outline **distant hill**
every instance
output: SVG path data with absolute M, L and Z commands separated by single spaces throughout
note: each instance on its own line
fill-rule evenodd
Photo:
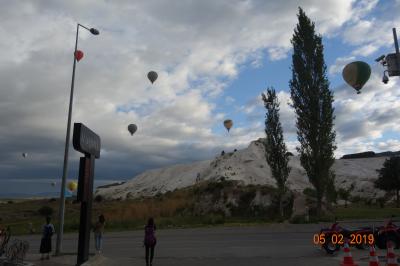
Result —
M 259 185 L 276 186 L 276 183 L 272 176 L 270 168 L 265 159 L 265 151 L 262 138 L 258 140 L 251 142 L 247 148 L 233 152 L 227 152 L 221 156 L 217 156 L 213 159 L 209 160 L 171 166 L 159 169 L 150 170 L 138 175 L 125 183 L 120 185 L 114 185 L 110 187 L 98 188 L 95 194 L 101 196 L 105 199 L 120 199 L 135 198 L 143 196 L 153 196 L 177 189 L 188 187 L 204 181 L 235 180 L 244 185 Z M 382 196 L 384 192 L 374 188 L 373 182 L 377 179 L 377 169 L 381 168 L 385 159 L 384 155 L 389 153 L 380 153 L 379 157 L 375 152 L 373 157 L 369 157 L 358 160 L 351 160 L 345 159 L 335 160 L 333 167 L 336 177 L 335 182 L 336 188 L 348 188 L 354 183 L 356 189 L 352 192 L 352 196 L 370 197 L 371 198 Z M 302 193 L 304 189 L 311 186 L 298 156 L 291 156 L 289 165 L 292 169 L 289 176 L 287 184 L 290 190 Z
M 385 157 L 396 156 L 400 155 L 400 151 L 395 152 L 389 151 L 378 153 L 376 153 L 372 151 L 369 151 L 365 152 L 351 154 L 347 154 L 341 157 L 341 159 L 353 159 L 364 158 L 381 157 Z

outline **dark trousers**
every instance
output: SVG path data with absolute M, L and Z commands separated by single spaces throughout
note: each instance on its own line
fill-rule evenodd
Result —
M 152 263 L 154 256 L 154 246 L 147 245 L 145 246 L 146 252 L 145 250 L 146 262 L 146 266 L 148 266 Z

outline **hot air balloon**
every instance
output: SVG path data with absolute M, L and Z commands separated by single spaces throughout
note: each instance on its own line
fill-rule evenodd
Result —
M 77 50 L 75 53 L 75 57 L 78 62 L 83 58 L 84 54 L 81 50 Z
M 156 81 L 158 77 L 158 74 L 154 71 L 150 71 L 147 75 L 148 79 L 150 80 L 153 85 L 154 81 Z
M 128 130 L 132 136 L 137 130 L 137 126 L 135 124 L 132 124 L 128 125 Z
M 350 63 L 345 66 L 342 72 L 343 79 L 351 86 L 357 91 L 357 94 L 360 94 L 362 88 L 369 79 L 371 74 L 371 70 L 370 66 L 366 63 L 361 61 L 357 61 Z
M 76 191 L 76 190 L 78 186 L 77 182 L 75 181 L 70 181 L 67 186 L 69 191 L 73 192 Z
M 228 131 L 228 133 L 233 125 L 233 121 L 230 119 L 228 119 L 223 122 L 224 126 Z
M 25 159 L 28 155 L 27 153 L 22 153 L 22 155 Z

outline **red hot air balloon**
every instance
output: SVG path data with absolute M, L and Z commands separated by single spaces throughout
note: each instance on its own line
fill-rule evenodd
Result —
M 75 57 L 77 61 L 79 61 L 83 58 L 84 54 L 81 50 L 77 50 L 75 53 Z

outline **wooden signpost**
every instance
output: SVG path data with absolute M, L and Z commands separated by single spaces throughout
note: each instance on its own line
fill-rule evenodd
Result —
M 91 216 L 93 192 L 93 183 L 95 164 L 95 159 L 100 158 L 100 148 L 101 144 L 100 137 L 87 127 L 81 123 L 74 123 L 73 140 L 73 145 L 74 149 L 84 154 L 85 156 L 80 158 L 79 175 L 78 185 L 77 200 L 81 203 L 79 235 L 78 249 L 77 264 L 78 266 L 87 261 L 89 256 L 91 220 Z

